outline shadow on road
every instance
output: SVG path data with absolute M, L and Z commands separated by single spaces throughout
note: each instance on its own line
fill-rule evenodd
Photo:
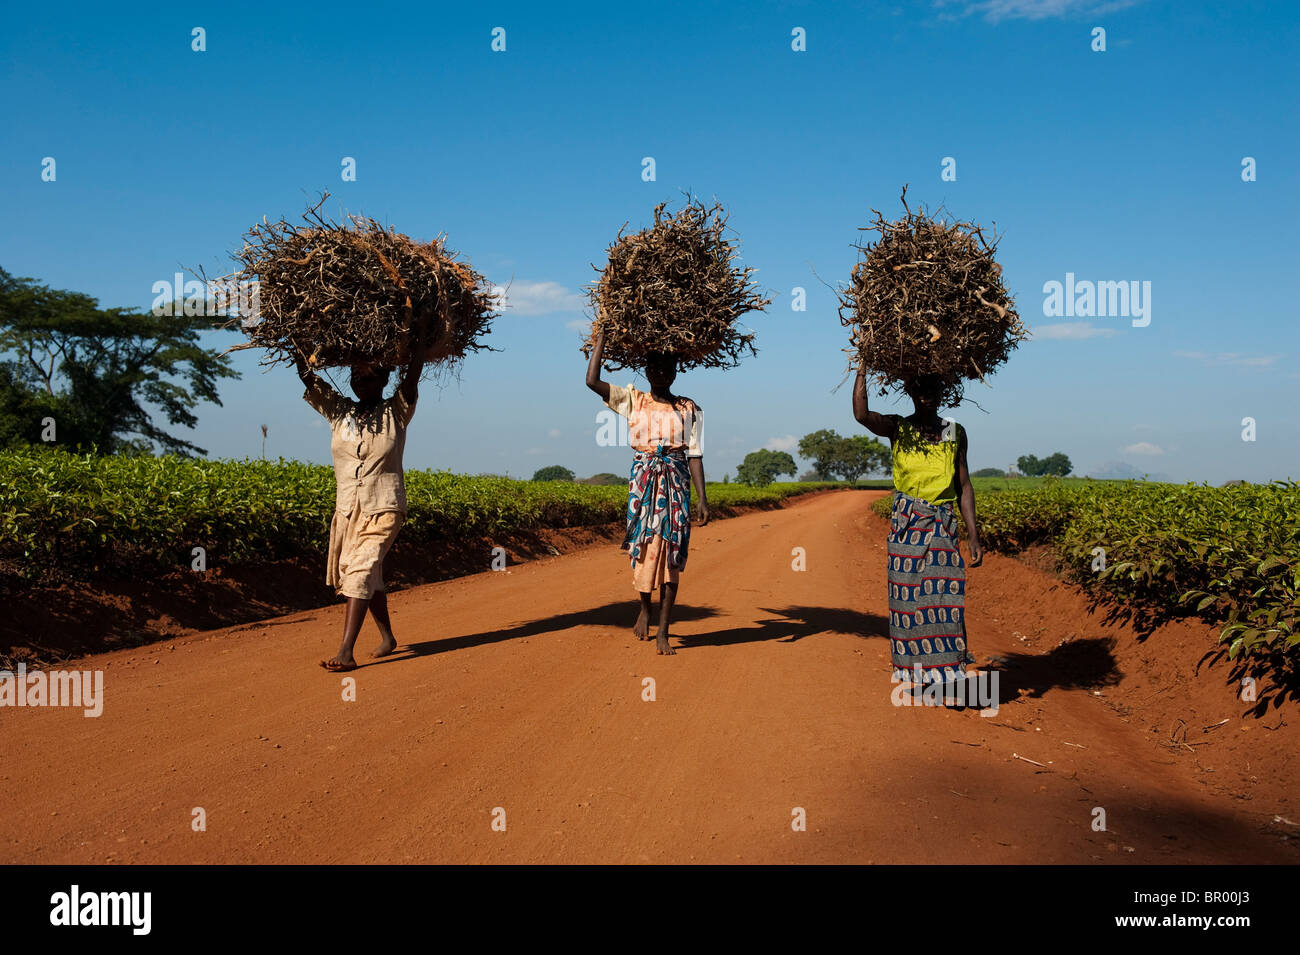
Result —
M 639 608 L 637 601 L 626 600 L 554 615 L 500 629 L 406 644 L 390 660 L 394 662 L 399 660 L 480 646 L 521 638 L 550 634 L 581 626 L 592 626 L 614 628 L 630 636 Z M 719 614 L 715 608 L 678 604 L 674 609 L 674 623 L 700 620 Z
M 1020 653 L 991 656 L 989 669 L 999 670 L 999 696 L 1002 702 L 1009 702 L 1021 697 L 1040 697 L 1052 688 L 1098 688 L 1117 685 L 1123 675 L 1115 663 L 1113 638 L 1103 637 L 1070 640 L 1044 654 Z
M 881 615 L 844 608 L 800 606 L 791 606 L 781 609 L 761 608 L 764 614 L 773 614 L 771 618 L 756 621 L 754 626 L 724 629 L 701 634 L 677 634 L 685 647 L 702 646 L 721 646 L 769 640 L 792 642 L 820 633 L 840 633 L 867 638 L 888 638 L 888 620 Z

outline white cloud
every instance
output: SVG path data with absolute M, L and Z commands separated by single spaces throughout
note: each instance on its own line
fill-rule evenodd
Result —
M 979 14 L 992 23 L 1012 19 L 1039 20 L 1053 18 L 1062 18 L 1075 15 L 1094 15 L 1110 13 L 1136 5 L 1142 0 L 937 0 L 936 7 L 945 7 L 961 5 L 961 16 Z
M 552 438 L 552 439 L 561 437 L 562 432 L 558 429 L 551 429 L 548 433 L 548 437 Z
M 521 280 L 512 282 L 509 286 L 495 286 L 494 290 L 500 298 L 508 312 L 523 316 L 532 316 L 563 312 L 579 311 L 585 305 L 585 299 L 581 294 L 570 291 L 558 283 L 551 281 L 530 282 Z
M 1164 449 L 1158 445 L 1148 442 L 1139 442 L 1125 447 L 1124 452 L 1129 454 L 1148 455 L 1161 455 L 1165 453 Z
M 1037 326 L 1031 328 L 1033 340 L 1084 340 L 1096 337 L 1108 337 L 1117 334 L 1117 329 L 1095 326 L 1088 322 L 1075 322 Z
M 1172 353 L 1177 357 L 1197 361 L 1205 365 L 1224 365 L 1247 368 L 1268 368 L 1275 364 L 1285 356 L 1281 354 L 1254 356 L 1245 355 L 1238 353 L 1221 352 L 1212 354 L 1199 351 L 1176 351 Z
M 589 333 L 591 327 L 591 323 L 590 319 L 576 319 L 565 322 L 565 328 L 569 330 L 585 334 Z
M 783 437 L 774 437 L 769 439 L 763 446 L 763 448 L 774 451 L 794 452 L 798 445 L 798 439 L 792 435 L 787 435 Z

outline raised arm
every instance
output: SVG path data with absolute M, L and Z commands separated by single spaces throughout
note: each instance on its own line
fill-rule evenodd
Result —
M 599 395 L 603 400 L 608 401 L 610 396 L 610 384 L 601 377 L 604 344 L 604 329 L 599 329 L 596 334 L 592 352 L 586 372 L 586 386 Z
M 294 359 L 298 375 L 306 388 L 309 395 L 316 400 L 312 403 L 317 406 L 337 393 L 333 387 L 313 372 L 300 352 L 295 351 Z
M 969 476 L 967 462 L 967 441 L 965 429 L 960 428 L 957 455 L 957 471 L 959 498 L 958 502 L 963 521 L 966 525 L 971 556 L 969 566 L 976 567 L 982 563 L 983 551 L 976 520 L 974 491 Z
M 854 385 L 852 399 L 854 416 L 857 421 L 875 434 L 892 439 L 896 438 L 897 422 L 895 417 L 870 410 L 868 406 L 867 383 L 867 373 L 865 368 L 859 366 Z
M 412 338 L 409 360 L 400 381 L 399 388 L 408 406 L 414 406 L 418 397 L 418 387 L 424 364 L 425 348 L 424 344 L 429 325 L 429 314 L 423 311 L 411 330 Z M 441 342 L 446 330 L 446 322 L 440 322 L 438 341 Z

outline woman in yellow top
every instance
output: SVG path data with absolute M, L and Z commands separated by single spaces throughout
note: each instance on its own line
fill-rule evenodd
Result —
M 866 370 L 859 368 L 852 396 L 855 419 L 877 435 L 890 438 L 895 488 L 888 551 L 890 642 L 894 681 L 917 684 L 948 683 L 964 678 L 966 665 L 975 661 L 967 646 L 965 623 L 966 566 L 957 543 L 956 504 L 967 527 L 972 567 L 982 563 L 982 550 L 976 522 L 974 497 L 967 466 L 967 438 L 963 427 L 938 415 L 943 385 L 937 376 L 924 376 L 904 385 L 915 406 L 912 416 L 884 415 L 868 408 Z

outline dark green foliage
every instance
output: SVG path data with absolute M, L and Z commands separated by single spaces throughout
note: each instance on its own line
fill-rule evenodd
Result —
M 550 465 L 537 470 L 532 477 L 532 481 L 566 481 L 570 482 L 574 481 L 574 473 L 568 468 L 558 465 Z
M 787 474 L 793 477 L 797 473 L 794 459 L 786 452 L 779 452 L 766 449 L 761 449 L 748 454 L 738 469 L 738 482 L 749 486 L 762 487 L 771 484 L 779 474 Z
M 206 548 L 209 567 L 323 554 L 336 493 L 332 467 L 284 460 L 213 461 L 179 457 L 79 455 L 56 449 L 23 448 L 0 452 L 0 559 L 17 563 L 29 577 L 40 578 L 53 568 L 65 576 L 90 576 L 99 571 L 138 574 L 190 567 L 192 547 Z M 518 531 L 609 523 L 625 519 L 627 486 L 593 486 L 574 483 L 521 481 L 495 476 L 464 476 L 442 471 L 406 471 L 408 514 L 401 532 L 405 540 L 428 542 L 476 538 Z M 711 507 L 721 515 L 727 507 L 768 503 L 826 486 L 794 483 L 759 489 L 713 483 L 708 489 Z
M 819 480 L 832 480 L 835 474 L 831 466 L 837 445 L 841 438 L 836 431 L 829 429 L 822 429 L 805 435 L 798 443 L 798 452 L 801 458 L 812 462 L 812 468 Z
M 1043 459 L 1039 459 L 1034 455 L 1025 455 L 1018 458 L 1017 467 L 1023 475 L 1031 477 L 1052 476 L 1064 477 L 1072 472 L 1072 465 L 1069 458 L 1063 453 L 1057 452 Z
M 861 435 L 845 438 L 832 429 L 823 429 L 804 436 L 798 446 L 800 457 L 813 461 L 813 472 L 822 480 L 830 480 L 837 476 L 848 483 L 855 483 L 860 476 L 878 471 L 889 471 L 892 461 L 888 446 L 876 439 Z
M 204 400 L 220 405 L 216 386 L 219 378 L 239 376 L 220 352 L 200 347 L 199 334 L 213 326 L 208 317 L 138 313 L 118 308 L 100 309 L 94 299 L 79 293 L 51 289 L 28 278 L 17 278 L 0 268 L 0 354 L 9 356 L 0 369 L 0 447 L 39 443 L 44 417 L 53 418 L 57 446 L 105 453 L 151 451 L 155 446 L 176 454 L 205 454 L 205 450 L 158 427 L 147 405 L 158 410 L 169 424 L 193 428 L 198 421 L 193 409 Z

